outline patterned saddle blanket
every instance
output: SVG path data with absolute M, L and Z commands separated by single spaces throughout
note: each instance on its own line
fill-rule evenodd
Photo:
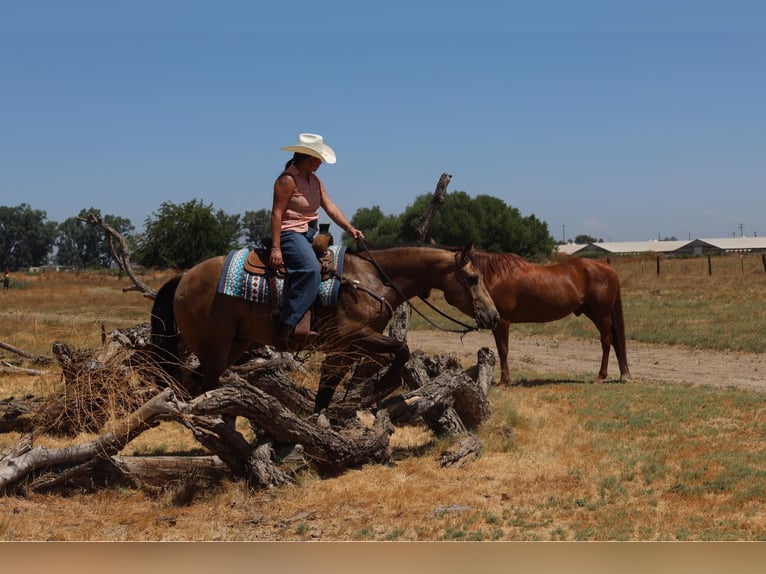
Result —
M 272 303 L 272 296 L 269 279 L 264 274 L 255 274 L 248 272 L 245 268 L 245 263 L 250 249 L 231 250 L 227 255 L 218 283 L 217 293 L 239 298 L 258 303 Z M 321 281 L 318 296 L 318 302 L 323 305 L 336 306 L 341 282 L 340 278 L 343 272 L 343 257 L 347 247 L 340 245 L 333 245 L 328 247 L 328 252 L 331 258 L 330 266 L 336 270 L 336 274 L 331 275 Z M 275 283 L 278 304 L 282 305 L 284 294 L 284 277 L 277 276 Z

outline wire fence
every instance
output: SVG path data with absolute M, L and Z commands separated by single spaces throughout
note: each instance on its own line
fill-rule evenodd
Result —
M 726 276 L 726 277 L 755 275 L 766 276 L 766 254 L 740 254 L 706 255 L 682 258 L 657 255 L 614 257 L 605 258 L 606 262 L 612 265 L 619 271 L 660 276 L 669 275 Z

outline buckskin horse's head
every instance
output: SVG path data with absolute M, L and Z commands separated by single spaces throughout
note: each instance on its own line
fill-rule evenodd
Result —
M 461 308 L 467 308 L 467 305 L 458 305 L 453 302 L 457 299 L 470 301 L 470 306 L 473 311 L 473 317 L 481 328 L 494 329 L 499 320 L 499 314 L 491 297 L 486 287 L 482 276 L 474 262 L 474 255 L 475 251 L 473 242 L 469 242 L 463 249 L 455 254 L 456 276 L 460 289 L 452 289 L 445 287 L 444 292 L 446 301 L 452 305 Z

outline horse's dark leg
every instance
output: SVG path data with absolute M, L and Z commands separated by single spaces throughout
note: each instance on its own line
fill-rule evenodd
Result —
M 382 349 L 378 353 L 393 353 L 393 358 L 387 371 L 381 379 L 377 381 L 374 387 L 375 394 L 383 393 L 387 394 L 392 391 L 401 384 L 401 373 L 402 369 L 410 357 L 409 347 L 405 343 L 381 335 L 375 346 Z M 371 347 L 369 344 L 367 348 L 368 353 Z
M 315 412 L 319 412 L 329 405 L 336 388 L 354 362 L 346 357 L 362 355 L 369 357 L 388 354 L 393 356 L 388 369 L 384 376 L 374 384 L 373 393 L 377 394 L 393 390 L 400 382 L 401 369 L 408 360 L 410 355 L 408 346 L 404 343 L 380 334 L 375 333 L 355 341 L 352 349 L 347 349 L 345 354 L 329 354 L 322 365 L 320 380 L 315 402 Z
M 579 310 L 584 314 L 592 321 L 598 330 L 600 335 L 600 340 L 602 351 L 602 358 L 597 380 L 602 381 L 606 379 L 607 375 L 609 355 L 612 344 L 612 330 L 610 313 L 600 314 L 595 312 L 590 305 L 583 305 Z
M 601 335 L 602 358 L 598 378 L 598 380 L 604 381 L 607 377 L 609 354 L 610 354 L 612 337 L 611 332 L 611 328 L 610 326 L 601 331 L 600 327 Z
M 223 373 L 234 361 L 229 359 L 234 348 L 229 353 L 225 353 L 225 349 L 222 345 L 218 351 L 213 350 L 214 346 L 210 345 L 211 352 L 204 353 L 200 358 L 200 366 L 198 376 L 195 378 L 198 383 L 202 393 L 217 389 L 220 385 L 220 378 Z M 236 416 L 228 415 L 223 415 L 222 417 L 225 423 L 233 430 L 236 426 Z M 238 357 L 243 353 L 240 353 L 236 356 Z
M 500 319 L 496 327 L 492 331 L 498 352 L 498 356 L 500 364 L 501 374 L 499 385 L 510 385 L 510 377 L 508 361 L 509 331 L 510 322 L 503 319 Z
M 322 363 L 320 373 L 320 379 L 315 399 L 315 412 L 318 413 L 329 406 L 335 390 L 351 367 L 354 362 L 347 359 L 344 355 L 329 354 Z
M 625 334 L 624 321 L 620 291 L 618 289 L 612 313 L 612 328 L 613 344 L 618 361 L 621 379 L 625 379 L 629 380 L 632 378 L 628 367 Z
M 597 380 L 602 381 L 607 378 L 609 356 L 612 344 L 612 333 L 610 316 L 595 317 L 593 313 L 590 309 L 586 309 L 585 314 L 592 320 L 599 331 L 600 335 L 600 340 L 602 351 L 602 358 Z

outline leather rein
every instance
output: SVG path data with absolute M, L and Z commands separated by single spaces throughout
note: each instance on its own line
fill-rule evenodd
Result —
M 442 331 L 456 333 L 465 333 L 479 330 L 478 327 L 469 325 L 443 312 L 423 297 L 419 295 L 419 299 L 439 315 L 454 323 L 464 328 L 462 329 L 451 329 L 440 326 L 427 317 L 424 313 L 417 309 L 401 291 L 380 266 L 375 259 L 369 249 L 369 245 L 367 241 L 362 239 L 357 241 L 362 247 L 369 260 L 383 279 L 383 283 L 393 289 L 405 302 L 408 305 L 409 309 L 419 315 L 422 319 L 435 328 Z M 384 298 L 361 285 L 358 281 L 352 281 L 354 288 L 363 290 L 388 307 L 393 315 L 393 309 L 390 303 Z

